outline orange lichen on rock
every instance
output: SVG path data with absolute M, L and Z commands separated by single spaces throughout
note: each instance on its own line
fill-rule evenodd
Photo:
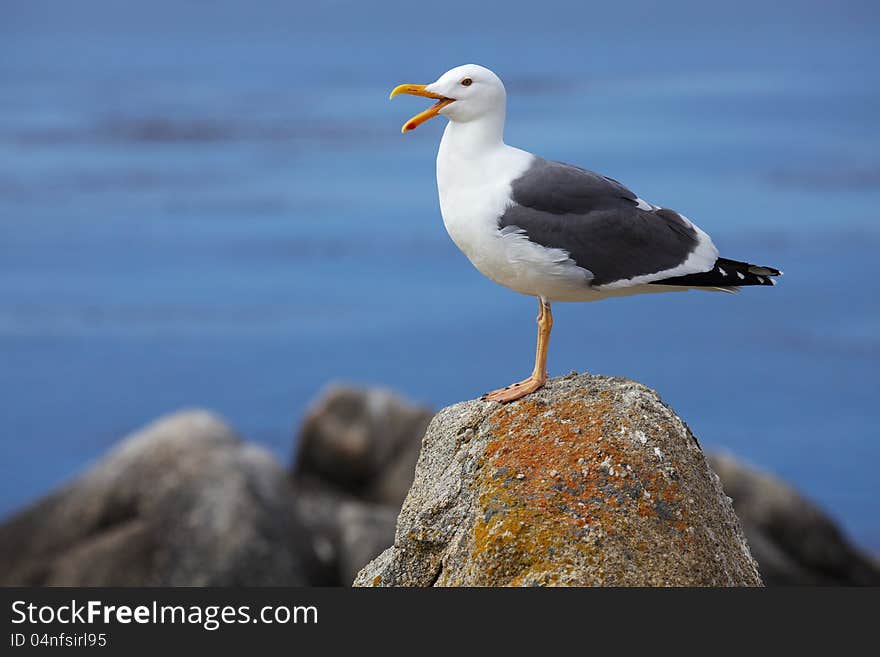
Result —
M 503 551 L 505 558 L 501 561 L 514 583 L 548 570 L 540 562 L 552 560 L 554 572 L 569 551 L 576 550 L 582 558 L 594 552 L 604 540 L 612 540 L 622 527 L 637 521 L 650 522 L 669 531 L 685 532 L 686 525 L 678 483 L 657 471 L 657 455 L 642 446 L 633 449 L 628 441 L 619 439 L 631 429 L 626 419 L 615 416 L 613 403 L 607 391 L 592 399 L 570 399 L 553 405 L 530 400 L 498 409 L 489 419 L 490 435 L 481 460 L 479 509 L 473 532 L 473 558 L 479 562 L 488 553 L 490 563 L 500 563 L 493 552 Z M 637 564 L 640 551 L 651 549 L 645 541 L 633 548 L 632 560 Z M 498 576 L 496 565 L 488 568 L 494 578 Z

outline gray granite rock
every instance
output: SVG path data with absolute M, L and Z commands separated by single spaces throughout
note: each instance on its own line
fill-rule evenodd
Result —
M 162 418 L 126 439 L 81 476 L 19 512 L 0 525 L 0 585 L 138 586 L 307 585 L 311 549 L 297 515 L 293 490 L 286 472 L 266 450 L 244 443 L 222 420 L 204 411 L 186 411 Z
M 358 586 L 637 585 L 761 585 L 760 577 L 729 501 L 689 429 L 649 388 L 624 379 L 582 375 L 553 379 L 541 391 L 508 405 L 473 400 L 442 409 L 433 419 L 423 440 L 414 481 L 398 518 L 394 544 L 361 571 L 354 582 Z

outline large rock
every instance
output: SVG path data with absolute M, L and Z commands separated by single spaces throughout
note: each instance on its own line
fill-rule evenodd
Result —
M 297 453 L 291 470 L 295 480 L 320 480 L 362 500 L 399 507 L 410 487 L 419 450 L 419 441 L 433 414 L 429 409 L 413 405 L 392 392 L 379 388 L 364 389 L 335 385 L 325 390 L 307 413 L 297 440 Z
M 123 441 L 85 474 L 10 518 L 0 528 L 0 585 L 141 586 L 176 586 L 307 585 L 306 575 L 311 552 L 296 514 L 294 494 L 286 472 L 266 450 L 245 443 L 219 419 L 204 411 L 189 411 L 163 418 Z
M 550 381 L 543 390 L 506 406 L 476 400 L 457 404 L 438 412 L 425 434 L 413 484 L 398 519 L 394 544 L 362 570 L 354 583 L 359 586 L 574 585 L 761 585 L 760 577 L 729 501 L 686 425 L 650 389 L 628 380 L 588 375 L 574 375 Z
M 769 585 L 880 585 L 880 569 L 875 561 L 863 554 L 849 542 L 834 521 L 815 505 L 785 483 L 740 461 L 728 454 L 716 454 L 709 457 L 711 465 L 720 477 L 725 492 L 732 497 L 735 509 L 741 521 L 764 580 Z

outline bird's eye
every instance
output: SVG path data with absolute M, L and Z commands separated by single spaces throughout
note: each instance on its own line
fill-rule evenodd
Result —
M 462 87 L 463 86 L 470 86 L 473 82 L 474 81 L 470 78 L 464 78 L 461 82 Z

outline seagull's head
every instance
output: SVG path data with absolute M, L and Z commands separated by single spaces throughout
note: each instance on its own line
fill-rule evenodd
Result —
M 428 85 L 404 84 L 398 86 L 390 93 L 390 98 L 403 94 L 427 97 L 438 100 L 433 106 L 411 118 L 403 125 L 402 132 L 413 130 L 426 121 L 438 115 L 443 115 L 453 122 L 469 122 L 488 116 L 501 116 L 503 121 L 506 98 L 506 93 L 503 83 L 497 75 L 487 68 L 474 64 L 467 64 L 449 70 L 434 82 Z

